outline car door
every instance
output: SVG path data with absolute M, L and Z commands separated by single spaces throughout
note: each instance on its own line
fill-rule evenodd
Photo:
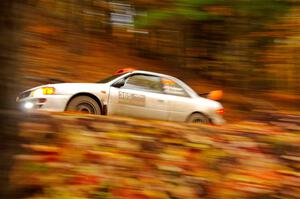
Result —
M 108 114 L 114 115 L 135 117 L 152 119 L 167 120 L 168 115 L 167 108 L 167 102 L 163 93 L 161 84 L 160 77 L 152 75 L 138 74 L 133 74 L 125 79 L 124 85 L 119 88 L 111 86 L 109 95 L 108 108 Z
M 168 120 L 173 121 L 186 121 L 187 118 L 190 113 L 194 111 L 193 99 L 185 89 L 178 83 L 174 80 L 169 79 L 164 77 L 161 80 L 164 94 L 166 95 L 166 98 L 168 102 L 168 107 L 167 109 L 169 114 L 168 116 Z

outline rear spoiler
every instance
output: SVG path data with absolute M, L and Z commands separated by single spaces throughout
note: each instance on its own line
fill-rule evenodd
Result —
M 222 99 L 224 94 L 222 90 L 213 90 L 215 91 L 211 91 L 206 93 L 198 93 L 199 96 L 202 97 L 217 101 L 218 100 Z

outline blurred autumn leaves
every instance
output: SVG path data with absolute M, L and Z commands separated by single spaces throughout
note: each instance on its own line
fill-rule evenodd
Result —
M 284 92 L 298 94 L 300 82 L 298 57 L 300 44 L 299 23 L 299 2 L 294 0 L 235 0 L 231 1 L 217 0 L 194 0 L 156 1 L 136 0 L 132 1 L 78 0 L 42 0 L 8 1 L 4 0 L 2 8 L 2 56 L 3 65 L 1 85 L 10 83 L 16 87 L 24 86 L 20 90 L 33 86 L 39 83 L 46 83 L 45 78 L 61 79 L 67 81 L 95 81 L 122 67 L 135 67 L 143 69 L 158 71 L 163 68 L 168 74 L 168 68 L 180 71 L 185 70 L 197 75 L 201 78 L 211 79 L 223 85 L 248 90 Z M 152 60 L 163 60 L 162 64 L 153 63 Z M 21 81 L 20 86 L 15 83 Z
M 20 136 L 25 139 L 27 144 L 22 147 L 28 151 L 16 156 L 15 166 L 12 170 L 10 177 L 16 195 L 23 194 L 20 198 L 41 199 L 59 198 L 74 199 L 102 198 L 111 199 L 172 199 L 186 198 L 193 199 L 200 198 L 217 199 L 221 198 L 228 199 L 236 198 L 249 199 L 269 198 L 274 199 L 297 199 L 300 193 L 300 182 L 299 173 L 300 163 L 299 133 L 300 127 L 299 114 L 274 112 L 269 114 L 274 118 L 271 124 L 252 122 L 246 122 L 219 127 L 170 123 L 158 121 L 145 121 L 121 118 L 110 118 L 101 116 L 60 114 L 45 115 L 35 114 L 21 124 Z
M 288 0 L 236 0 L 232 1 L 214 0 L 145 1 L 141 0 L 130 1 L 78 0 L 58 0 L 54 1 L 44 0 L 29 0 L 21 3 L 20 10 L 25 32 L 30 33 L 34 43 L 38 40 L 42 42 L 47 42 L 49 46 L 59 44 L 67 48 L 65 54 L 71 52 L 67 59 L 72 60 L 81 59 L 89 50 L 94 43 L 90 43 L 89 40 L 100 39 L 125 45 L 131 52 L 136 51 L 139 56 L 167 61 L 172 67 L 195 70 L 200 76 L 220 81 L 224 84 L 245 89 L 252 89 L 297 92 L 299 88 L 299 65 L 297 57 L 299 45 L 299 32 L 296 28 L 299 24 L 299 6 L 297 1 Z M 77 73 L 68 68 L 70 62 L 66 61 L 58 63 L 53 62 L 48 66 L 54 70 L 61 70 L 68 78 Z M 36 38 L 35 33 L 45 35 L 41 38 Z M 112 48 L 111 54 L 118 55 Z M 34 44 L 40 46 L 47 43 Z M 85 65 L 86 69 L 89 70 L 89 66 Z M 58 52 L 53 52 L 54 57 Z M 33 20 L 36 16 L 39 20 Z
M 297 92 L 299 89 L 299 65 L 297 59 L 293 58 L 298 53 L 299 40 L 293 38 L 300 34 L 295 28 L 299 22 L 298 5 L 293 1 L 255 0 L 239 0 L 231 1 L 205 0 L 196 1 L 190 0 L 177 0 L 179 1 L 162 2 L 145 9 L 146 15 L 138 16 L 136 22 L 138 27 L 148 27 L 148 34 L 141 41 L 144 45 L 139 46 L 147 53 L 153 53 L 159 57 L 169 60 L 176 66 L 187 68 L 197 69 L 200 75 L 217 80 L 229 85 L 246 89 L 273 90 L 287 90 Z

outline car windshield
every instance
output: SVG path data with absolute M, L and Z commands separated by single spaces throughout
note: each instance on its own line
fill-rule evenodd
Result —
M 125 73 L 123 73 L 119 74 L 113 75 L 104 79 L 97 82 L 98 83 L 107 83 L 119 77 Z

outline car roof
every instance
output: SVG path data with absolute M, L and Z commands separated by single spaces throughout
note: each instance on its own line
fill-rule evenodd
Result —
M 175 77 L 168 75 L 160 73 L 147 71 L 141 70 L 136 70 L 129 72 L 132 73 L 139 73 L 143 74 L 154 75 L 164 77 L 171 78 L 175 78 Z
M 179 85 L 184 87 L 188 92 L 190 95 L 194 96 L 198 96 L 195 91 L 191 88 L 185 83 L 179 79 L 175 77 L 168 75 L 160 73 L 147 71 L 141 70 L 135 70 L 128 72 L 124 73 L 124 76 L 122 77 L 129 75 L 127 74 L 141 74 L 152 75 L 156 76 L 163 77 L 170 79 L 178 83 L 179 83 Z M 126 73 L 127 75 L 125 75 Z

